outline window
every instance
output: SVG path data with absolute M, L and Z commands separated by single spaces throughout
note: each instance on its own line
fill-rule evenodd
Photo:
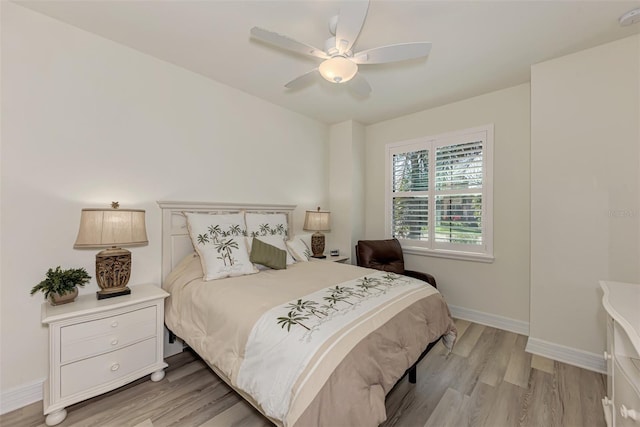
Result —
M 412 253 L 491 262 L 493 258 L 492 235 L 492 164 L 493 125 L 414 140 L 386 144 L 386 235 L 397 238 L 408 253 Z

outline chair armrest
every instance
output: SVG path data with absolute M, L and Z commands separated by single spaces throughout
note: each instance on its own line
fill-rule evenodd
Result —
M 405 269 L 404 274 L 411 277 L 427 282 L 434 287 L 437 288 L 436 280 L 435 279 L 432 275 L 415 271 L 410 270 L 406 270 Z

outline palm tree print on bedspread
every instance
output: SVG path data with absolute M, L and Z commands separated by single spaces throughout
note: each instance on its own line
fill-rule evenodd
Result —
M 309 339 L 312 332 L 317 329 L 328 320 L 354 309 L 363 301 L 385 294 L 393 287 L 413 283 L 403 276 L 392 273 L 387 273 L 380 277 L 364 277 L 355 280 L 355 284 L 351 286 L 338 286 L 327 288 L 319 301 L 308 299 L 298 299 L 283 306 L 288 312 L 286 316 L 281 316 L 276 319 L 277 324 L 288 331 L 297 326 L 306 329 L 305 337 Z
M 237 259 L 233 257 L 233 250 L 239 249 L 238 244 L 234 237 L 244 236 L 248 235 L 246 229 L 242 229 L 240 225 L 230 225 L 226 230 L 222 230 L 218 224 L 209 226 L 206 233 L 199 234 L 197 237 L 197 241 L 199 245 L 213 244 L 216 252 L 220 255 L 216 258 L 222 260 L 225 266 L 233 266 Z

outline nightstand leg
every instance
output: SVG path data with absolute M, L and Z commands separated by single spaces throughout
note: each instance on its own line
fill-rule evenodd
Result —
M 67 413 L 66 409 L 61 409 L 59 410 L 51 413 L 46 416 L 45 422 L 47 426 L 52 426 L 56 425 L 60 423 L 66 418 L 67 414 Z
M 151 381 L 156 382 L 160 381 L 164 378 L 165 374 L 164 370 L 162 369 L 157 371 L 156 371 L 151 374 Z

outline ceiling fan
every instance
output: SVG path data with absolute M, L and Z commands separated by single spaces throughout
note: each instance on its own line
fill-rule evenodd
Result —
M 407 60 L 427 56 L 431 49 L 431 42 L 418 42 L 395 44 L 366 50 L 354 53 L 352 49 L 361 31 L 368 11 L 369 1 L 346 1 L 342 2 L 339 15 L 332 17 L 329 22 L 329 30 L 333 36 L 326 40 L 324 51 L 280 34 L 257 27 L 251 28 L 251 36 L 266 43 L 301 54 L 316 57 L 324 60 L 318 67 L 288 82 L 285 87 L 291 89 L 301 88 L 317 78 L 318 73 L 325 79 L 333 83 L 342 84 L 349 82 L 349 86 L 357 95 L 366 96 L 371 92 L 371 87 L 367 81 L 358 71 L 358 65 L 380 64 Z

